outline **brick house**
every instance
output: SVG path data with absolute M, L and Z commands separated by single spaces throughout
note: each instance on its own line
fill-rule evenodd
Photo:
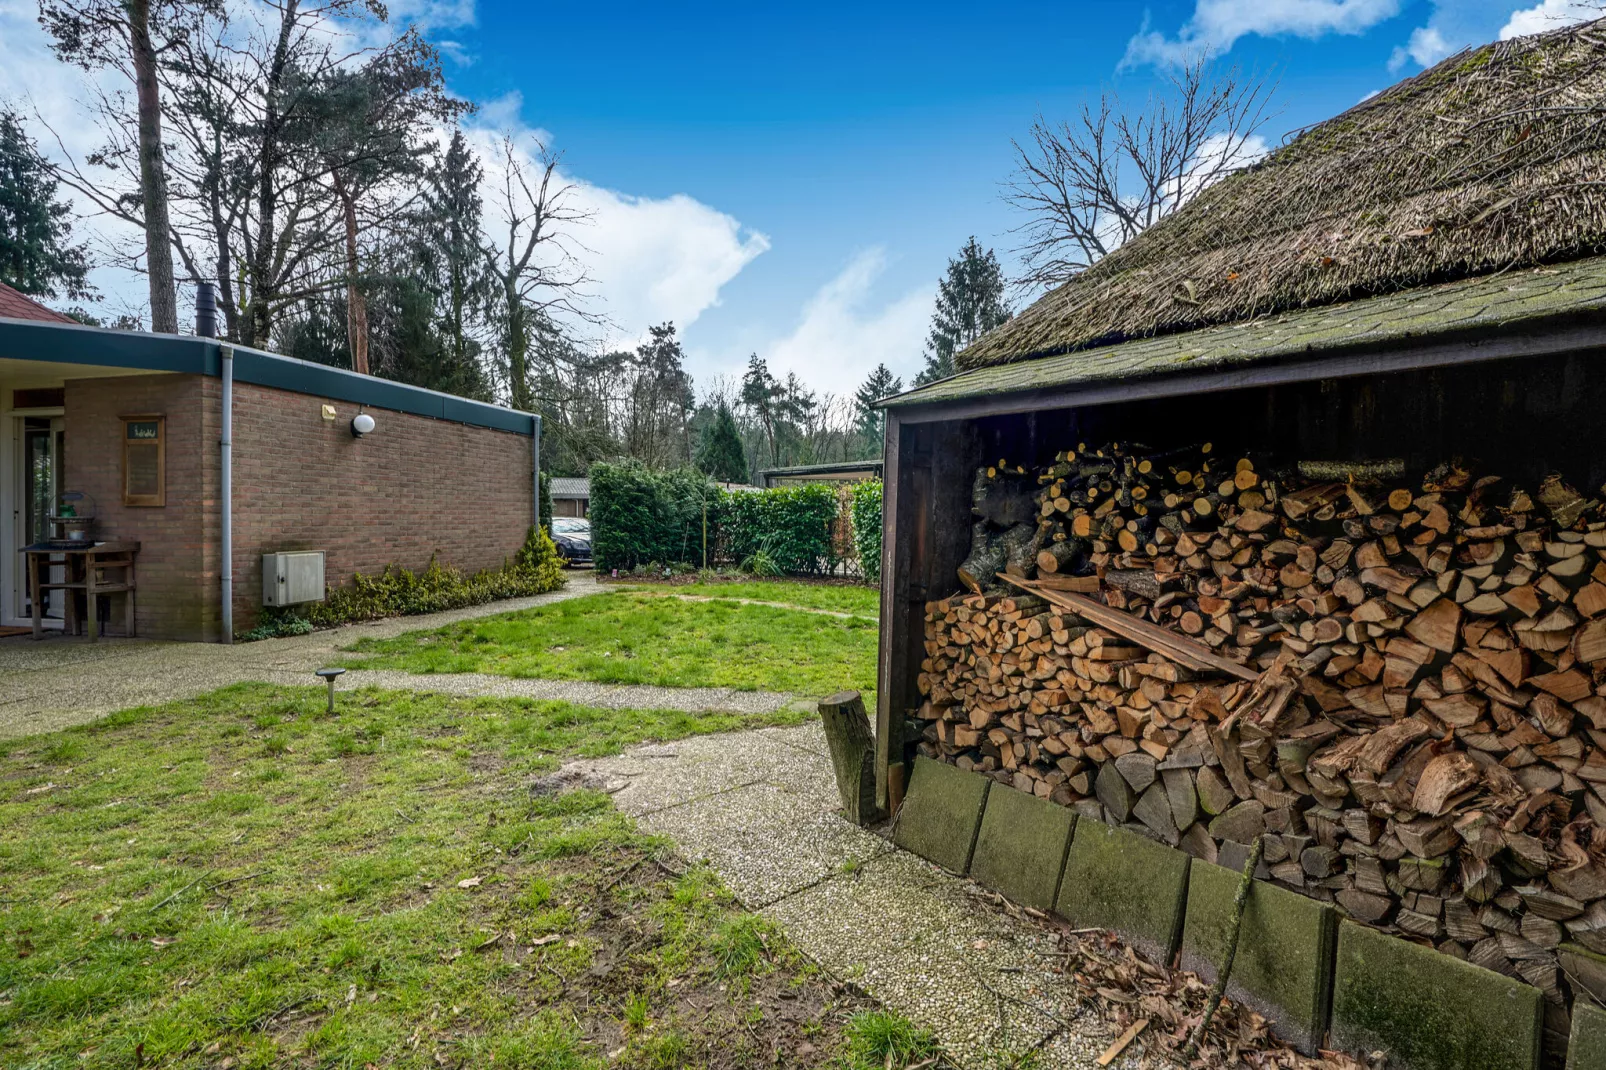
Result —
M 254 626 L 263 606 L 262 554 L 323 550 L 330 587 L 393 564 L 418 570 L 434 555 L 466 571 L 499 566 L 517 551 L 534 519 L 533 471 L 537 463 L 539 416 L 203 338 L 102 330 L 78 325 L 0 285 L 0 626 L 27 625 L 32 615 L 21 549 L 54 534 L 47 521 L 68 491 L 83 494 L 76 511 L 95 513 L 94 539 L 138 543 L 136 633 L 144 637 L 213 642 Z M 231 476 L 225 488 L 222 438 L 225 392 L 232 394 Z M 58 591 L 41 602 L 45 616 L 59 628 L 65 602 Z M 231 623 L 222 599 L 225 577 L 232 581 Z M 115 634 L 123 610 L 101 607 Z M 230 576 L 222 567 L 225 534 L 232 544 Z

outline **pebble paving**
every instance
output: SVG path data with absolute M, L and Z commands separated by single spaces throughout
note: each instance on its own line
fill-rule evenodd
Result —
M 620 808 L 637 817 L 645 829 L 671 837 L 688 857 L 708 861 L 747 908 L 759 911 L 782 926 L 796 946 L 834 976 L 854 982 L 885 1005 L 935 1033 L 951 1059 L 961 1067 L 993 1070 L 1032 1052 L 1030 1065 L 1046 1070 L 1089 1068 L 1114 1036 L 1105 1024 L 1079 1008 L 1073 983 L 1056 971 L 1055 937 L 1042 928 L 1008 917 L 978 898 L 975 884 L 956 878 L 842 819 L 823 734 L 812 724 L 638 747 L 617 757 L 573 763 L 565 769 L 604 780 Z

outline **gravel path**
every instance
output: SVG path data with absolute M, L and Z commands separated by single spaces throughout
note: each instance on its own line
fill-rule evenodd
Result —
M 573 763 L 566 768 L 603 782 L 620 808 L 636 817 L 644 829 L 673 838 L 688 857 L 707 860 L 744 904 L 781 924 L 794 944 L 832 975 L 859 984 L 885 1005 L 933 1032 L 959 1066 L 993 1070 L 1032 1050 L 1039 1070 L 1089 1070 L 1114 1035 L 1106 1024 L 1079 1013 L 1074 987 L 1061 973 L 1054 935 L 992 908 L 984 891 L 841 819 L 829 756 L 818 724 L 791 728 L 773 728 L 638 747 L 618 757 Z M 1126 1057 L 1116 1067 L 1136 1065 Z
M 304 684 L 317 682 L 310 673 L 333 660 L 339 648 L 365 637 L 386 638 L 409 632 L 605 591 L 589 572 L 574 572 L 565 587 L 547 594 L 432 614 L 365 623 L 293 637 L 232 646 L 111 639 L 92 644 L 80 638 L 53 638 L 37 642 L 25 636 L 0 639 L 0 739 L 32 734 L 89 722 L 121 709 L 188 698 L 222 686 L 243 681 Z M 437 677 L 423 677 L 418 684 L 428 690 L 452 690 Z M 575 694 L 590 694 L 595 685 L 573 685 Z M 374 673 L 351 673 L 346 679 L 380 676 Z M 743 696 L 741 702 L 759 702 L 758 696 Z M 512 682 L 534 687 L 534 681 Z

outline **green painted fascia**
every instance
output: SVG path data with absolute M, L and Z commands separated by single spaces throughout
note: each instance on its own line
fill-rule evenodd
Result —
M 241 382 L 529 436 L 538 434 L 540 416 L 504 407 L 245 347 L 234 346 L 234 377 Z M 222 344 L 215 339 L 108 330 L 77 325 L 0 318 L 0 358 L 220 377 Z

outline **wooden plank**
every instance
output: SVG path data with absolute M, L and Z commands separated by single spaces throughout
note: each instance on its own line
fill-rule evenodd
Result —
M 1078 594 L 1043 587 L 1038 582 L 1023 580 L 1000 573 L 998 578 L 1021 588 L 1038 594 L 1050 602 L 1071 610 L 1075 613 L 1146 648 L 1199 671 L 1220 671 L 1250 681 L 1258 680 L 1261 674 L 1243 665 L 1217 655 L 1203 644 L 1155 625 L 1136 619 L 1130 615 Z

